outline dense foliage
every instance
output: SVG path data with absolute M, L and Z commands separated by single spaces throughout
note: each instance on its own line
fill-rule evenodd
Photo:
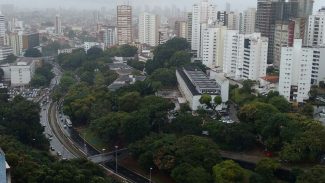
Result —
M 31 49 L 27 49 L 25 52 L 24 56 L 27 57 L 42 57 L 42 54 L 38 49 L 34 48 L 29 48 Z
M 19 96 L 9 103 L 6 97 L 1 97 L 0 106 L 0 146 L 6 155 L 6 159 L 11 168 L 12 181 L 16 183 L 24 183 L 28 182 L 43 183 L 111 183 L 112 181 L 106 177 L 103 170 L 98 166 L 83 159 L 77 159 L 69 161 L 59 161 L 54 157 L 50 155 L 48 151 L 49 147 L 49 143 L 43 134 L 43 128 L 40 123 L 40 118 L 39 114 L 40 110 L 38 104 L 26 100 Z
M 45 87 L 49 85 L 51 81 L 54 77 L 54 73 L 50 70 L 52 70 L 52 65 L 51 65 L 47 63 L 43 63 L 41 67 L 37 68 L 35 71 L 35 73 L 30 83 L 32 87 Z

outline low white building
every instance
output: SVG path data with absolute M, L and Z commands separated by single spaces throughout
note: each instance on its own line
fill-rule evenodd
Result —
M 176 75 L 179 89 L 182 95 L 187 101 L 189 105 L 190 108 L 195 111 L 204 106 L 199 102 L 199 101 L 202 95 L 203 94 L 207 94 L 211 95 L 212 99 L 212 100 L 217 96 L 225 96 L 225 95 L 221 93 L 223 92 L 222 88 L 214 79 L 210 79 L 204 72 L 197 68 L 192 68 L 188 67 L 186 68 L 182 67 L 184 68 L 178 68 L 176 71 Z M 223 102 L 225 102 L 225 99 L 223 99 Z M 229 92 L 228 90 L 227 93 Z
M 210 79 L 212 79 L 216 81 L 217 83 L 221 88 L 221 94 L 222 102 L 224 103 L 228 102 L 229 98 L 229 88 L 230 84 L 228 79 L 227 79 L 222 71 L 214 69 L 215 70 L 210 70 Z
M 29 58 L 24 57 L 20 58 L 17 59 L 16 63 L 15 63 L 10 66 L 11 76 L 11 86 L 21 86 L 28 85 L 33 77 L 35 72 L 36 62 L 40 61 L 39 60 L 35 58 Z
M 68 48 L 64 49 L 59 49 L 58 51 L 58 55 L 61 54 L 69 54 L 73 52 L 73 50 L 77 49 L 75 48 Z

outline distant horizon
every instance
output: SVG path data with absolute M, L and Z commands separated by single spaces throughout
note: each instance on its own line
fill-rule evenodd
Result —
M 158 0 L 58 0 L 54 1 L 48 0 L 2 0 L 1 4 L 12 4 L 19 9 L 25 8 L 30 9 L 55 8 L 54 9 L 62 8 L 65 9 L 99 9 L 105 7 L 110 9 L 114 8 L 118 3 L 125 2 L 130 2 L 131 5 L 135 7 L 143 7 L 147 6 L 150 7 L 161 6 L 162 8 L 175 6 L 182 10 L 185 9 L 190 12 L 192 6 L 195 2 L 199 2 L 199 0 L 177 0 L 176 2 L 173 0 L 162 0 L 164 1 Z M 212 0 L 216 4 L 219 10 L 225 10 L 226 3 L 230 3 L 232 11 L 242 11 L 247 8 L 254 7 L 256 8 L 257 4 L 257 0 Z M 318 11 L 322 6 L 325 6 L 325 1 L 323 5 L 321 2 L 323 0 L 315 0 L 314 7 L 314 12 Z

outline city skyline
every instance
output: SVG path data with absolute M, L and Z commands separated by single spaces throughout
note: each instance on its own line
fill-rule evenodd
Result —
M 92 9 L 104 7 L 109 7 L 107 8 L 115 7 L 118 3 L 125 2 L 130 2 L 130 5 L 137 7 L 143 7 L 147 6 L 151 7 L 160 6 L 166 7 L 167 6 L 175 6 L 182 9 L 186 8 L 186 10 L 190 12 L 192 4 L 200 1 L 198 0 L 178 0 L 177 2 L 170 0 L 163 0 L 165 1 L 157 0 L 109 0 L 111 1 L 103 0 L 70 0 L 66 1 L 62 0 L 53 1 L 47 0 L 2 0 L 1 4 L 13 4 L 19 8 L 30 8 L 34 9 L 41 8 L 71 8 L 88 9 Z M 228 1 L 220 0 L 211 0 L 218 6 L 218 10 L 226 10 L 226 3 L 230 3 L 231 7 L 231 10 L 243 11 L 244 10 L 251 7 L 256 7 L 257 3 L 257 0 L 245 0 L 245 3 L 241 0 L 226 0 Z M 321 8 L 321 7 L 325 5 L 321 3 L 321 0 L 315 0 L 314 7 L 314 12 Z

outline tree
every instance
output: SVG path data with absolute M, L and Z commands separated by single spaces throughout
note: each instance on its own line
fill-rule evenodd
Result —
M 209 139 L 197 136 L 192 135 L 188 135 L 178 139 L 175 143 L 175 154 L 176 158 L 179 163 L 187 163 L 193 166 L 201 166 L 207 170 L 211 170 L 212 166 L 213 166 L 220 161 L 219 148 L 214 142 Z
M 177 84 L 176 74 L 174 69 L 161 68 L 156 70 L 150 75 L 149 80 L 160 82 L 163 87 L 175 87 Z
M 263 159 L 257 163 L 255 170 L 258 174 L 262 176 L 263 180 L 263 182 L 271 182 L 275 179 L 275 175 L 274 174 L 275 170 L 279 168 L 280 164 L 276 162 L 276 161 L 269 158 L 264 158 L 266 159 Z
M 216 96 L 213 98 L 213 102 L 212 103 L 212 99 L 211 95 L 207 94 L 203 94 L 199 100 L 200 103 L 206 105 L 207 107 L 208 108 L 209 108 L 215 111 L 217 106 L 219 106 L 222 102 L 222 98 L 220 96 Z
M 87 51 L 87 58 L 90 60 L 95 60 L 103 56 L 103 50 L 100 48 L 96 46 L 92 47 Z
M 126 93 L 126 94 L 119 98 L 119 109 L 122 111 L 128 112 L 132 112 L 138 109 L 141 102 L 141 97 L 139 93 L 137 92 L 129 92 L 131 93 Z
M 119 49 L 118 52 L 118 56 L 125 57 L 134 57 L 137 53 L 138 49 L 136 48 L 138 47 L 132 46 L 126 44 L 121 46 L 117 49 Z
M 253 90 L 252 89 L 253 85 L 254 87 L 254 81 L 247 79 L 249 80 L 244 80 L 243 83 L 243 87 L 241 89 L 242 92 L 246 93 L 251 94 Z
M 325 181 L 325 167 L 320 165 L 318 165 L 311 168 L 311 169 L 305 172 L 301 175 L 299 175 L 297 179 L 297 183 L 324 183 Z
M 238 164 L 231 160 L 226 160 L 216 165 L 212 168 L 214 181 L 216 183 L 222 182 L 223 183 L 244 182 L 242 183 L 246 182 L 248 183 L 248 176 L 246 170 L 239 166 Z
M 189 134 L 200 135 L 202 132 L 202 126 L 201 126 L 203 122 L 201 118 L 199 117 L 194 117 L 190 114 L 186 113 L 182 113 L 173 120 L 170 126 L 170 130 L 173 132 L 180 134 Z
M 309 117 L 313 117 L 314 113 L 314 107 L 310 104 L 308 103 L 304 105 L 301 111 L 302 113 L 303 114 Z
M 8 63 L 12 63 L 16 61 L 17 57 L 13 54 L 9 54 L 6 58 L 4 62 Z
M 191 55 L 186 51 L 178 51 L 174 53 L 170 59 L 169 62 L 166 63 L 167 67 L 178 67 L 190 64 L 191 60 Z
M 41 57 L 42 55 L 40 51 L 38 49 L 34 48 L 29 48 L 31 49 L 27 49 L 25 52 L 24 56 L 27 57 Z
M 242 107 L 241 108 L 238 114 L 240 121 L 248 123 L 254 123 L 258 120 L 262 119 L 266 119 L 278 112 L 280 112 L 272 105 L 260 102 L 255 102 L 253 103 L 247 104 Z
M 127 142 L 131 143 L 141 139 L 150 133 L 150 119 L 147 113 L 145 113 L 141 111 L 142 112 L 135 112 L 131 113 L 129 118 L 125 120 L 125 121 L 122 125 L 122 133 L 125 138 L 127 141 Z
M 269 101 L 270 104 L 274 106 L 281 112 L 289 112 L 291 107 L 291 105 L 284 97 L 280 96 L 275 96 L 277 97 L 272 97 Z
M 200 167 L 194 167 L 189 164 L 185 163 L 182 164 L 173 169 L 171 174 L 172 178 L 177 182 L 175 183 L 209 183 L 211 180 L 211 176 L 204 168 Z

